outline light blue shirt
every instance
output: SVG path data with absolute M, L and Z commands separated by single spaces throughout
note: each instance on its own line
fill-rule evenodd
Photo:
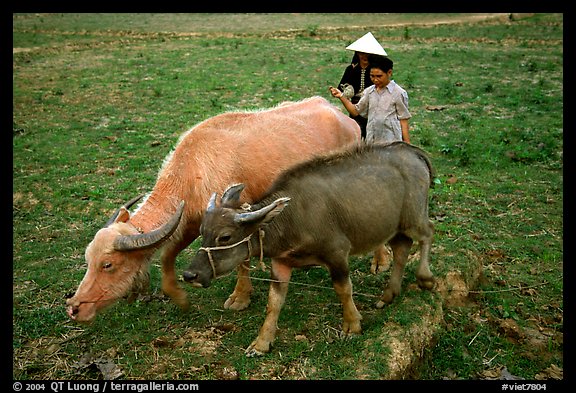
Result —
M 402 141 L 402 133 L 399 119 L 408 119 L 412 117 L 408 108 L 408 95 L 406 91 L 392 80 L 391 80 L 385 88 L 378 92 L 375 85 L 370 86 L 364 90 L 364 94 L 360 100 L 355 106 L 359 113 L 368 119 L 366 130 L 366 142 L 370 143 L 379 142 L 385 142 Z

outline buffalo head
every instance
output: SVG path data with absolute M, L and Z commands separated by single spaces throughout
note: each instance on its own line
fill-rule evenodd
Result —
M 217 193 L 213 193 L 208 203 L 200 229 L 202 237 L 202 244 L 188 267 L 183 274 L 184 280 L 197 286 L 208 287 L 212 279 L 222 276 L 230 272 L 242 263 L 249 261 L 250 257 L 261 251 L 257 237 L 259 228 L 268 223 L 283 210 L 291 198 L 280 198 L 269 204 L 255 211 L 247 211 L 240 206 L 240 194 L 244 188 L 244 184 L 236 184 L 226 188 L 219 203 L 217 203 Z
M 117 210 L 102 229 L 97 232 L 94 238 L 89 244 L 85 252 L 85 257 L 87 264 L 87 271 L 74 296 L 66 301 L 68 316 L 77 322 L 89 322 L 94 319 L 98 311 L 130 293 L 130 291 L 142 284 L 142 281 L 148 277 L 148 262 L 156 249 L 168 238 L 174 233 L 181 219 L 185 201 L 181 201 L 176 211 L 168 221 L 158 228 L 147 233 L 140 233 L 138 229 L 128 222 L 130 218 L 129 208 L 139 200 L 142 196 L 133 199 Z

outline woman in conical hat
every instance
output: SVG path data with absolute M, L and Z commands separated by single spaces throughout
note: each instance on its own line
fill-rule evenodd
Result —
M 359 101 L 365 88 L 373 84 L 369 76 L 370 68 L 368 58 L 370 54 L 387 55 L 384 49 L 371 33 L 369 32 L 345 48 L 354 51 L 354 55 L 351 64 L 346 68 L 338 86 L 344 92 L 345 96 L 355 104 Z M 350 116 L 360 125 L 363 140 L 366 136 L 366 129 L 367 121 L 366 114 L 361 114 L 357 116 Z

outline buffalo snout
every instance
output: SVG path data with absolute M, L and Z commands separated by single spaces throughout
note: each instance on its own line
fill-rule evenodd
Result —
M 66 310 L 68 315 L 70 319 L 75 320 L 77 315 L 79 312 L 79 307 L 76 305 L 67 305 L 67 309 Z
M 205 288 L 209 287 L 211 282 L 211 278 L 209 274 L 203 274 L 196 270 L 187 269 L 183 273 L 184 282 L 185 281 L 195 286 Z
M 85 323 L 89 323 L 93 321 L 95 317 L 96 313 L 96 302 L 82 302 L 75 298 L 71 298 L 66 300 L 66 313 L 70 319 L 76 322 Z
M 194 273 L 190 271 L 184 271 L 183 276 L 184 280 L 187 282 L 191 282 L 195 281 L 198 277 L 198 273 Z

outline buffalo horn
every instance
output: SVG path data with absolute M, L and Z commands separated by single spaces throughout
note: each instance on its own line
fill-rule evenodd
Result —
M 259 220 L 264 218 L 271 212 L 279 207 L 282 207 L 278 210 L 278 214 L 291 199 L 287 197 L 283 197 L 278 199 L 269 205 L 262 208 L 256 211 L 252 212 L 241 213 L 237 214 L 234 218 L 234 222 L 239 224 L 242 223 L 247 223 Z M 269 218 L 270 220 L 273 216 Z
M 126 209 L 128 209 L 132 206 L 144 196 L 146 194 L 142 194 L 135 197 L 127 202 L 121 207 L 117 209 L 114 213 L 109 219 L 107 223 L 106 223 L 104 227 L 107 227 L 114 223 L 119 214 L 122 207 Z
M 211 211 L 215 209 L 216 205 L 216 202 L 217 194 L 218 193 L 214 192 L 211 197 L 208 203 L 207 207 L 207 211 Z
M 127 251 L 143 249 L 153 247 L 170 237 L 176 229 L 182 216 L 184 207 L 184 201 L 181 201 L 176 212 L 174 214 L 164 225 L 157 229 L 147 233 L 131 235 L 125 235 L 117 238 L 114 243 L 114 249 L 118 251 Z

